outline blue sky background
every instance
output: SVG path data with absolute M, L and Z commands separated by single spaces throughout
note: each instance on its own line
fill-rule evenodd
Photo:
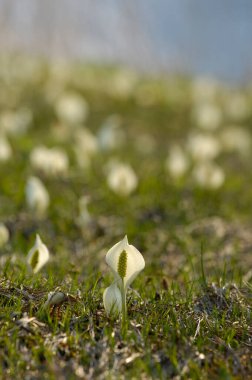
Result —
M 0 0 L 0 45 L 1 51 L 10 50 L 17 50 L 37 54 L 44 54 L 50 57 L 78 58 L 103 62 L 114 62 L 125 63 L 146 70 L 165 70 L 208 75 L 232 82 L 243 81 L 252 78 L 252 0 L 110 0 Z

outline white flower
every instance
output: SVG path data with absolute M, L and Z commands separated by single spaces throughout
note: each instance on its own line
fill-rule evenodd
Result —
M 54 305 L 58 305 L 65 301 L 66 299 L 66 294 L 61 291 L 55 291 L 53 292 L 49 292 L 48 295 L 47 301 L 45 302 L 44 307 L 46 307 Z
M 27 108 L 21 108 L 15 111 L 5 111 L 1 116 L 0 121 L 1 127 L 7 134 L 18 135 L 22 135 L 27 132 L 31 124 L 33 117 L 31 110 Z
M 0 163 L 2 160 L 2 162 L 6 161 L 10 159 L 12 155 L 12 149 L 8 141 L 4 136 L 0 136 Z
M 77 93 L 70 92 L 62 95 L 57 101 L 55 105 L 55 111 L 60 121 L 64 122 L 71 125 L 77 125 L 81 124 L 86 120 L 88 113 L 89 108 L 87 103 L 81 95 Z
M 62 149 L 58 148 L 48 148 L 44 146 L 36 146 L 32 151 L 30 155 L 30 160 L 31 164 L 35 169 L 40 170 L 45 174 L 51 176 L 56 176 L 64 174 L 67 172 L 69 164 L 68 157 Z
M 182 149 L 182 148 L 176 145 L 175 145 L 171 147 L 169 154 L 165 162 L 165 166 L 168 171 L 172 177 L 177 178 L 181 177 L 185 174 L 189 167 L 189 160 L 186 154 Z
M 218 93 L 219 89 L 219 85 L 217 81 L 212 78 L 206 77 L 202 77 L 198 76 L 200 77 L 196 77 L 192 83 L 192 96 L 195 103 L 208 102 L 209 102 L 213 101 Z
M 132 283 L 141 270 L 143 270 L 145 266 L 145 262 L 143 256 L 133 245 L 129 245 L 128 240 L 126 235 L 123 240 L 116 244 L 107 252 L 106 257 L 106 261 L 109 266 L 112 270 L 118 283 L 118 284 L 122 284 L 125 289 Z
M 109 171 L 107 178 L 107 182 L 110 189 L 119 195 L 126 196 L 132 193 L 137 187 L 138 183 L 138 179 L 134 171 L 129 165 L 121 163 L 120 163 L 113 165 Z
M 106 288 L 103 294 L 103 301 L 105 309 L 108 315 L 109 314 L 116 315 L 120 313 L 122 310 L 122 300 L 121 293 L 116 283 L 113 283 L 113 284 Z
M 33 176 L 28 179 L 26 186 L 25 193 L 26 191 L 26 200 L 28 207 L 38 215 L 43 215 L 47 209 L 50 201 L 49 194 L 46 188 L 40 179 L 36 177 Z
M 91 159 L 98 151 L 98 142 L 96 137 L 86 128 L 82 128 L 78 130 L 77 130 L 74 136 L 75 138 L 75 144 L 74 148 L 77 162 L 78 164 L 81 168 L 85 168 L 89 167 L 91 160 Z
M 108 313 L 111 311 L 113 306 L 117 312 L 122 311 L 123 317 L 123 324 L 126 320 L 126 292 L 128 287 L 134 280 L 139 273 L 144 269 L 145 265 L 144 259 L 142 255 L 133 245 L 129 245 L 128 240 L 126 235 L 123 240 L 116 244 L 107 252 L 106 257 L 106 261 L 113 273 L 115 277 L 115 281 L 109 288 L 105 289 L 104 293 L 103 298 L 105 309 Z
M 215 158 L 220 152 L 220 142 L 213 136 L 206 134 L 197 134 L 189 136 L 189 138 L 187 144 L 188 152 L 191 154 L 192 158 L 198 161 L 205 160 L 207 160 Z
M 118 115 L 110 115 L 104 122 L 98 132 L 98 139 L 99 145 L 102 150 L 109 150 L 117 148 L 121 146 L 125 140 L 125 134 L 122 128 L 121 127 L 121 117 Z
M 251 110 L 250 103 L 249 105 L 248 99 L 245 94 L 239 93 L 240 92 L 236 92 L 234 93 L 229 93 L 226 98 L 225 101 L 225 110 L 228 117 L 234 121 L 239 121 L 245 118 L 250 114 Z
M 79 215 L 77 221 L 80 227 L 84 227 L 88 225 L 90 223 L 91 219 L 91 217 L 87 207 L 90 200 L 91 199 L 87 196 L 82 196 L 79 200 L 78 204 L 79 208 Z
M 216 189 L 222 186 L 225 180 L 225 175 L 223 171 L 220 167 L 215 164 L 211 162 L 202 162 L 195 166 L 195 167 L 192 174 L 197 184 L 203 188 Z
M 30 266 L 34 273 L 36 273 L 48 262 L 49 258 L 49 253 L 48 249 L 45 244 L 41 241 L 40 237 L 37 233 L 36 238 L 35 245 L 32 247 L 28 253 L 27 258 L 27 262 L 29 266 Z
M 229 151 L 236 151 L 241 154 L 247 154 L 251 152 L 252 140 L 251 134 L 249 131 L 238 126 L 230 126 L 222 131 L 220 138 L 224 150 Z
M 216 105 L 213 103 L 208 103 L 204 102 L 206 103 L 201 103 L 197 104 L 195 108 L 193 110 L 193 121 L 195 121 L 196 125 L 205 130 L 216 130 L 220 125 L 222 121 L 222 112 L 220 108 Z
M 9 240 L 9 231 L 6 226 L 2 223 L 0 223 L 0 248 L 4 246 Z

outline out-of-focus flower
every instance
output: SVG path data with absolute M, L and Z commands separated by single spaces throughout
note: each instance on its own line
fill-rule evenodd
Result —
M 110 79 L 109 88 L 109 92 L 114 94 L 122 98 L 126 98 L 132 94 L 137 81 L 137 75 L 134 71 L 127 69 L 120 69 L 116 71 L 115 71 L 113 75 Z
M 217 157 L 220 152 L 220 148 L 221 148 L 219 140 L 213 136 L 205 134 L 194 134 L 188 137 L 187 148 L 189 153 L 191 154 L 192 158 L 198 161 L 203 160 L 208 160 Z
M 68 158 L 66 154 L 62 149 L 58 148 L 48 148 L 44 146 L 36 146 L 32 151 L 30 155 L 30 160 L 31 164 L 35 169 L 40 170 L 45 174 L 51 176 L 56 176 L 64 174 L 67 172 L 69 164 Z
M 220 137 L 223 149 L 226 151 L 236 151 L 243 155 L 244 154 L 249 154 L 251 151 L 252 142 L 252 138 L 250 133 L 249 131 L 238 126 L 231 126 L 226 128 L 221 132 Z
M 217 189 L 222 186 L 225 180 L 225 175 L 221 167 L 220 167 L 214 163 L 209 161 L 210 162 L 201 162 L 196 165 L 193 170 L 192 174 L 195 181 L 200 187 L 211 189 Z
M 97 136 L 99 145 L 102 150 L 109 150 L 117 148 L 121 146 L 125 140 L 125 133 L 121 127 L 121 123 L 122 121 L 120 116 L 118 115 L 110 115 L 103 123 L 99 131 Z
M 55 111 L 57 116 L 59 120 L 70 125 L 78 125 L 83 123 L 86 119 L 88 115 L 89 108 L 87 103 L 85 99 L 81 95 L 77 93 L 69 92 L 70 93 L 65 93 L 61 95 L 61 96 L 57 101 L 55 105 Z
M 2 162 L 6 161 L 10 159 L 12 155 L 12 149 L 8 141 L 5 137 L 0 135 L 0 162 Z
M 242 120 L 247 117 L 251 112 L 251 108 L 247 98 L 246 95 L 238 92 L 234 92 L 236 93 L 228 93 L 225 99 L 225 105 L 224 103 L 225 110 L 227 117 L 235 122 Z
M 0 248 L 7 244 L 7 243 L 9 240 L 9 231 L 6 226 L 2 223 L 0 223 Z
M 0 124 L 3 131 L 14 136 L 22 135 L 26 133 L 30 126 L 32 121 L 33 117 L 31 110 L 27 108 L 20 108 L 20 109 L 13 111 L 6 111 L 1 114 L 0 119 Z
M 92 158 L 98 151 L 98 142 L 96 136 L 94 136 L 87 128 L 83 128 L 78 130 L 77 130 L 74 136 L 75 138 L 75 145 L 74 147 L 76 159 L 78 164 L 81 168 L 85 168 L 89 167 Z
M 129 245 L 128 240 L 126 235 L 123 240 L 116 244 L 107 252 L 106 257 L 106 261 L 113 273 L 115 277 L 115 281 L 110 287 L 106 289 L 103 296 L 104 304 L 107 313 L 113 311 L 118 313 L 122 310 L 123 315 L 123 319 L 126 320 L 126 293 L 127 289 L 137 276 L 145 267 L 145 263 L 144 259 L 142 255 L 133 245 Z
M 61 291 L 55 291 L 53 292 L 49 292 L 48 295 L 47 301 L 45 302 L 44 307 L 47 307 L 55 305 L 59 305 L 67 299 L 67 297 L 65 293 Z
M 79 215 L 77 221 L 79 226 L 82 227 L 86 227 L 91 222 L 91 218 L 90 214 L 88 210 L 88 204 L 90 200 L 88 196 L 82 196 L 79 200 L 78 204 L 79 208 Z
M 36 177 L 33 176 L 28 179 L 26 186 L 25 193 L 26 191 L 26 201 L 28 206 L 36 215 L 41 216 L 45 213 L 49 205 L 50 199 L 49 194 L 46 188 L 40 179 Z
M 41 240 L 40 236 L 37 233 L 35 244 L 28 253 L 27 258 L 27 262 L 30 267 L 34 273 L 36 273 L 48 262 L 49 258 L 49 252 L 47 247 Z
M 113 165 L 109 171 L 107 178 L 107 182 L 110 189 L 119 195 L 126 196 L 132 193 L 137 187 L 138 183 L 138 179 L 133 169 L 129 165 L 121 163 L 118 163 Z
M 190 164 L 188 156 L 180 146 L 175 145 L 170 148 L 170 151 L 165 163 L 165 167 L 168 171 L 172 177 L 177 178 L 181 177 L 185 174 L 188 169 Z
M 205 130 L 216 130 L 220 125 L 222 121 L 222 111 L 219 106 L 213 103 L 198 103 L 193 110 L 193 112 L 192 116 L 193 122 L 195 122 L 197 126 Z
M 116 283 L 111 283 L 113 284 L 106 288 L 103 294 L 103 301 L 106 312 L 109 315 L 118 315 L 122 310 L 122 298 L 121 293 Z

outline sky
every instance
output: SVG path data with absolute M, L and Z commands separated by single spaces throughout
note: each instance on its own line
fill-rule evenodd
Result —
M 252 0 L 101 0 L 0 0 L 0 45 L 1 51 L 19 51 L 31 54 L 41 54 L 50 57 L 63 57 L 67 59 L 74 59 L 79 58 L 85 61 L 111 62 L 128 64 L 142 70 L 171 71 L 213 76 L 225 81 L 236 82 L 242 82 L 252 78 Z

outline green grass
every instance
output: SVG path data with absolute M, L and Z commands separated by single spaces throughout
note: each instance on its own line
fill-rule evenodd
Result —
M 252 273 L 252 222 L 251 156 L 243 158 L 237 154 L 222 153 L 217 160 L 228 176 L 223 186 L 215 191 L 200 188 L 193 182 L 190 173 L 178 182 L 174 181 L 164 169 L 164 162 L 172 142 L 184 143 L 189 133 L 196 128 L 190 120 L 192 105 L 191 80 L 184 78 L 175 80 L 138 77 L 134 88 L 127 94 L 119 94 L 112 84 L 117 68 L 84 67 L 77 65 L 70 69 L 69 79 L 61 79 L 64 88 L 79 91 L 91 106 L 86 125 L 93 133 L 97 132 L 105 117 L 117 113 L 121 115 L 127 140 L 125 145 L 112 152 L 100 152 L 93 159 L 89 170 L 79 169 L 75 161 L 72 136 L 60 140 L 55 133 L 56 114 L 46 94 L 48 84 L 57 85 L 46 64 L 42 64 L 38 71 L 22 80 L 22 69 L 5 82 L 6 73 L 1 73 L 0 106 L 2 110 L 24 106 L 31 108 L 34 115 L 33 125 L 25 135 L 8 137 L 13 150 L 13 158 L 7 163 L 0 163 L 0 221 L 4 222 L 10 231 L 10 241 L 1 249 L 0 314 L 0 377 L 4 379 L 94 379 L 252 379 L 251 349 L 252 345 Z M 125 236 L 144 255 L 146 266 L 127 293 L 128 329 L 126 336 L 122 336 L 120 318 L 116 320 L 107 316 L 102 303 L 103 290 L 110 284 L 111 277 L 105 263 L 105 254 L 109 248 Z M 29 162 L 29 152 L 38 144 L 61 146 L 69 155 L 70 169 L 64 178 L 50 178 L 33 170 Z M 139 178 L 139 187 L 126 199 L 115 194 L 107 187 L 104 166 L 112 156 L 131 163 Z M 26 207 L 24 191 L 27 178 L 33 173 L 42 179 L 50 194 L 51 202 L 45 218 L 38 218 Z M 50 251 L 51 261 L 37 274 L 33 276 L 26 266 L 26 255 L 34 243 L 37 232 Z M 78 199 L 85 194 L 90 196 L 89 208 L 93 222 L 81 230 L 76 222 L 78 215 Z M 153 153 L 142 154 L 135 147 L 135 140 L 144 133 L 153 137 L 156 147 Z M 49 292 L 59 289 L 67 295 L 60 308 L 43 309 Z M 252 113 L 240 123 L 247 129 L 251 128 Z M 146 90 L 149 95 L 149 103 L 143 104 L 141 97 Z M 248 101 L 252 103 L 252 95 L 247 93 Z

